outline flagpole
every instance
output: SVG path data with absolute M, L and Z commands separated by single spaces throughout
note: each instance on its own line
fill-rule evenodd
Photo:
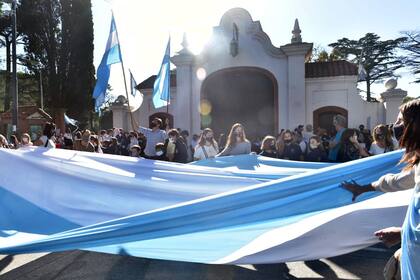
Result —
M 129 99 L 128 90 L 126 82 L 125 70 L 121 53 L 121 43 L 119 48 L 121 59 L 121 64 L 123 75 L 125 90 L 128 106 L 129 113 L 130 115 L 131 123 L 133 131 L 136 131 L 136 128 L 132 112 L 131 112 Z M 115 31 L 119 42 L 118 28 L 115 28 Z M 112 12 L 112 16 L 114 17 L 113 10 Z M 115 25 L 116 27 L 116 23 L 115 21 Z

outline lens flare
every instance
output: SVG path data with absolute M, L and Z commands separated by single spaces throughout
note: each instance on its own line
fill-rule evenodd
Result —
M 197 80 L 198 78 L 201 82 L 202 81 L 206 78 L 207 74 L 205 69 L 200 67 L 200 69 L 199 67 L 196 72 Z
M 210 115 L 202 115 L 201 118 L 201 125 L 204 129 L 204 127 L 209 127 L 211 125 L 212 121 L 212 119 Z
M 200 101 L 199 111 L 201 115 L 205 115 L 205 116 L 210 114 L 212 110 L 212 106 L 210 102 L 207 100 L 204 99 Z

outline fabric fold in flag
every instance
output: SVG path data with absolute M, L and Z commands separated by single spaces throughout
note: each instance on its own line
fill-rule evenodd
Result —
M 95 98 L 95 110 L 98 111 L 105 101 L 110 73 L 110 65 L 122 62 L 122 58 L 120 48 L 115 20 L 113 15 L 112 17 L 110 31 L 105 50 L 100 64 L 97 70 L 97 79 L 94 90 L 93 95 L 94 100 Z
M 170 103 L 170 38 L 169 38 L 166 49 L 161 66 L 160 70 L 156 77 L 153 88 L 153 104 L 155 108 L 158 108 L 166 106 Z

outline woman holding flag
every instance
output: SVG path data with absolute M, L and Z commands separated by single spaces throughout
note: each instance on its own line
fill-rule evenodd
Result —
M 386 244 L 393 245 L 397 243 L 401 240 L 401 249 L 400 266 L 402 279 L 420 279 L 420 165 L 420 100 L 417 99 L 400 106 L 400 113 L 394 127 L 395 136 L 400 142 L 400 146 L 406 149 L 405 154 L 400 163 L 407 164 L 400 174 L 388 174 L 383 176 L 377 181 L 367 185 L 362 186 L 354 182 L 350 183 L 344 182 L 343 187 L 353 193 L 353 202 L 356 197 L 365 192 L 374 191 L 391 192 L 414 188 L 412 199 L 409 205 L 404 223 L 402 228 L 388 228 L 375 232 L 375 235 Z

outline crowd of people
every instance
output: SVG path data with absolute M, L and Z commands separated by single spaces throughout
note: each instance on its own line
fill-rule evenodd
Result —
M 353 194 L 353 200 L 364 192 L 375 191 L 390 192 L 414 188 L 413 197 L 410 203 L 403 227 L 394 227 L 376 231 L 375 235 L 386 244 L 393 245 L 401 242 L 401 248 L 390 260 L 397 264 L 389 265 L 386 271 L 394 276 L 409 279 L 420 274 L 418 263 L 420 259 L 419 230 L 420 221 L 419 202 L 420 124 L 420 99 L 403 105 L 397 121 L 394 125 L 379 124 L 370 132 L 361 124 L 358 129 L 346 127 L 347 119 L 341 115 L 334 116 L 332 124 L 335 130 L 335 136 L 330 136 L 325 129 L 318 128 L 314 133 L 311 125 L 300 125 L 294 130 L 283 130 L 276 136 L 266 135 L 261 142 L 257 141 L 253 142 L 247 139 L 244 126 L 238 123 L 233 125 L 225 141 L 222 141 L 223 137 L 216 139 L 212 128 L 205 128 L 200 135 L 193 135 L 190 140 L 188 131 L 177 129 L 162 129 L 164 123 L 158 118 L 154 119 L 150 128 L 141 127 L 136 131 L 128 132 L 118 128 L 103 130 L 96 134 L 89 130 L 79 131 L 72 131 L 68 128 L 65 133 L 58 134 L 54 123 L 46 123 L 42 135 L 33 142 L 27 133 L 22 134 L 20 139 L 15 135 L 11 136 L 9 141 L 0 133 L 0 148 L 18 149 L 34 145 L 52 148 L 56 147 L 81 151 L 131 156 L 185 163 L 192 161 L 225 156 L 255 153 L 263 156 L 291 160 L 304 160 L 314 162 L 344 162 L 392 151 L 400 148 L 405 148 L 405 153 L 401 161 L 406 165 L 401 173 L 384 175 L 378 180 L 366 185 L 360 185 L 355 182 L 343 182 L 342 186 Z
M 276 137 L 269 135 L 265 136 L 262 141 L 257 140 L 251 141 L 247 139 L 244 125 L 237 123 L 233 125 L 225 141 L 223 135 L 217 138 L 211 128 L 205 128 L 200 135 L 194 134 L 190 139 L 188 131 L 179 129 L 171 129 L 158 118 L 153 119 L 150 128 L 141 127 L 136 131 L 125 131 L 119 128 L 104 130 L 95 133 L 87 129 L 82 131 L 73 131 L 68 127 L 64 133 L 58 133 L 54 123 L 46 123 L 41 136 L 33 142 L 28 133 L 21 134 L 20 140 L 16 135 L 12 135 L 9 141 L 0 133 L 0 148 L 9 148 L 16 149 L 33 145 L 51 148 L 61 148 L 82 151 L 139 157 L 183 163 L 217 157 L 253 153 L 268 157 L 297 161 L 324 162 L 345 162 L 398 149 L 398 142 L 395 138 L 392 125 L 379 124 L 371 132 L 361 124 L 358 129 L 346 128 L 347 119 L 341 115 L 335 115 L 332 124 L 335 130 L 335 136 L 329 135 L 325 129 L 319 128 L 314 131 L 311 125 L 300 125 L 293 130 L 283 129 Z

